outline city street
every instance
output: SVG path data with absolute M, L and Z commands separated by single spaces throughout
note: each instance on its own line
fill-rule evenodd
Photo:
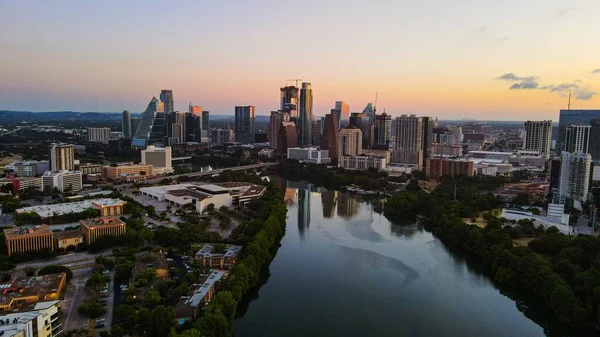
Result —
M 112 254 L 112 248 L 103 252 L 94 254 L 86 252 L 68 254 L 45 260 L 37 261 L 33 261 L 17 264 L 16 271 L 23 270 L 29 267 L 39 269 L 51 265 L 70 265 L 70 268 L 73 269 L 78 267 L 82 267 L 94 263 L 96 257 L 100 255 L 111 256 Z

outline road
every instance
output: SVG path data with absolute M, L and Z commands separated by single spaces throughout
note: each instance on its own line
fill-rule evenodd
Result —
M 110 274 L 110 279 L 108 295 L 106 299 L 106 306 L 105 325 L 103 328 L 97 329 L 100 331 L 105 330 L 109 332 L 112 326 L 113 314 L 115 295 L 115 271 L 113 270 Z
M 30 267 L 38 269 L 51 265 L 63 265 L 70 264 L 72 269 L 80 268 L 86 266 L 95 262 L 95 258 L 100 255 L 108 256 L 112 256 L 112 249 L 109 249 L 102 252 L 93 254 L 88 252 L 74 253 L 60 256 L 46 260 L 40 261 L 33 261 L 17 264 L 15 271 L 24 270 Z

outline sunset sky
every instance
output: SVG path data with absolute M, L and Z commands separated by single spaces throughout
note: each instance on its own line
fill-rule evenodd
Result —
M 314 93 L 314 115 L 322 116 L 332 108 L 336 100 L 348 101 L 352 111 L 359 111 L 379 93 L 378 110 L 397 115 L 411 113 L 442 118 L 473 118 L 491 120 L 558 119 L 558 110 L 566 107 L 569 88 L 573 93 L 572 108 L 600 108 L 600 0 L 379 0 L 361 1 L 348 0 L 258 1 L 254 0 L 136 1 L 50 1 L 0 0 L 0 110 L 54 111 L 59 110 L 88 111 L 101 111 L 143 111 L 153 95 L 158 97 L 160 89 L 173 89 L 176 110 L 186 110 L 190 100 L 215 114 L 233 114 L 234 105 L 255 105 L 260 115 L 279 108 L 279 86 L 292 83 L 285 80 L 299 78 L 312 83 Z

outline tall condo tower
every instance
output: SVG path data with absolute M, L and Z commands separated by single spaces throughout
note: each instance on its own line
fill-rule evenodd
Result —
M 295 86 L 287 86 L 280 88 L 280 110 L 289 113 L 291 118 L 298 118 L 299 89 Z
M 174 117 L 172 116 L 174 112 L 174 103 L 172 90 L 162 89 L 159 97 L 162 104 L 163 104 L 164 120 L 164 129 L 165 127 L 164 136 L 164 143 L 169 144 L 171 136 L 173 138 L 173 130 L 172 126 L 174 123 Z
M 523 150 L 537 151 L 539 155 L 548 158 L 550 154 L 552 135 L 552 120 L 544 120 L 542 121 L 529 121 L 525 122 L 525 136 L 523 142 Z
M 254 143 L 255 133 L 255 106 L 235 106 L 235 138 L 237 142 L 248 143 Z
M 303 82 L 300 92 L 299 117 L 299 130 L 300 146 L 310 146 L 312 142 L 312 130 L 313 122 L 312 124 L 313 114 L 313 95 L 311 85 L 311 83 Z
M 124 110 L 122 113 L 122 126 L 123 138 L 128 139 L 132 137 L 132 129 L 131 118 L 131 114 L 128 110 Z

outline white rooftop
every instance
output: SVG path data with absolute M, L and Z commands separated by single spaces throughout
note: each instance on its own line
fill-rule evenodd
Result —
M 224 271 L 213 271 L 208 278 L 194 293 L 185 303 L 190 306 L 194 307 L 198 307 L 201 302 L 215 284 L 217 282 L 222 279 L 225 273 Z
M 101 199 L 91 199 L 82 201 L 50 205 L 40 205 L 21 208 L 16 210 L 17 213 L 32 212 L 36 213 L 42 218 L 72 213 L 79 213 L 90 208 L 94 208 L 93 203 L 102 206 L 114 206 L 122 204 L 124 201 L 117 199 L 103 198 Z

